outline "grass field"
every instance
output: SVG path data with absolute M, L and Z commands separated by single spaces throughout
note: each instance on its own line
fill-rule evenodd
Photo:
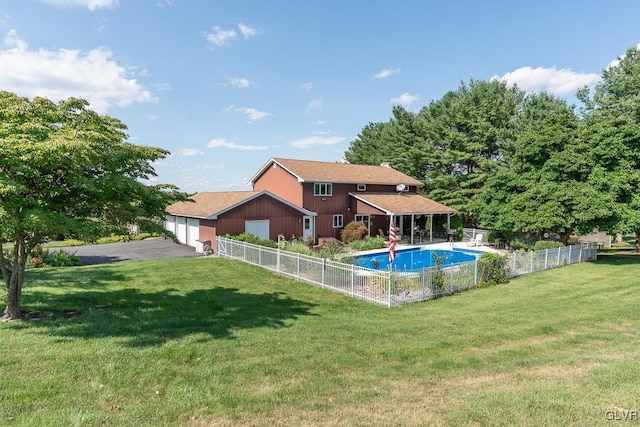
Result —
M 609 418 L 637 418 L 640 407 L 640 257 L 608 255 L 593 263 L 574 265 L 519 278 L 506 285 L 474 290 L 446 298 L 389 309 L 369 304 L 282 277 L 236 261 L 212 258 L 180 259 L 29 271 L 23 295 L 23 309 L 40 313 L 40 319 L 0 324 L 0 425 L 106 425 L 110 426 L 167 425 L 350 425 L 604 425 Z M 65 317 L 67 312 L 78 312 L 79 316 Z

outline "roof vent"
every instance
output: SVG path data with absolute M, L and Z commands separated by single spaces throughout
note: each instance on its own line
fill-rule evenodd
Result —
M 391 163 L 389 162 L 382 162 L 380 165 L 380 166 L 388 168 L 391 168 Z

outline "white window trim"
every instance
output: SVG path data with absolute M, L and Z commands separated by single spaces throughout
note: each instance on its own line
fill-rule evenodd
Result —
M 333 215 L 333 228 L 342 228 L 344 225 L 344 216 L 341 214 L 335 214 L 337 215 Z M 338 224 L 336 223 L 337 221 L 338 223 Z
M 332 196 L 332 183 L 314 183 L 314 196 L 321 197 L 325 197 Z M 322 193 L 322 189 L 324 189 L 324 194 Z
M 357 191 L 364 191 L 362 192 L 366 191 L 366 184 L 357 184 Z

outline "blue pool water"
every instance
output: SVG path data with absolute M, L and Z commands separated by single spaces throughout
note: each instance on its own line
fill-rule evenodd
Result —
M 477 256 L 482 255 L 481 251 L 465 249 L 441 250 L 432 250 L 420 248 L 397 250 L 392 269 L 398 271 L 416 271 L 435 265 L 435 256 L 443 257 L 442 265 L 447 266 L 475 260 Z M 389 268 L 388 250 L 384 252 L 355 256 L 355 263 L 356 265 L 373 269 L 386 270 Z

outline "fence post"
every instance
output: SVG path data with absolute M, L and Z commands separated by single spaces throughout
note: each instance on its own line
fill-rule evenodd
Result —
M 531 254 L 530 257 L 530 273 L 531 273 L 535 272 L 533 270 L 533 257 L 534 251 L 531 251 L 530 254 Z
M 548 255 L 549 249 L 546 249 L 545 252 L 545 260 L 544 269 L 545 271 L 548 267 L 547 268 L 548 262 Z
M 277 249 L 277 256 L 276 271 L 279 272 L 280 272 L 281 253 L 281 250 L 279 246 Z
M 351 295 L 352 297 L 355 293 L 355 268 L 352 264 L 351 266 Z
M 474 287 L 477 286 L 478 282 L 478 257 L 476 257 L 475 259 L 475 263 L 474 280 Z
M 296 277 L 299 281 L 300 279 L 300 253 L 297 253 L 297 270 Z
M 571 252 L 572 246 L 569 246 L 568 255 L 568 263 L 569 265 L 572 264 L 571 259 Z
M 579 258 L 578 262 L 582 262 L 582 259 L 583 247 L 581 244 L 580 247 Z
M 325 284 L 325 279 L 326 263 L 327 259 L 325 258 L 323 258 L 323 262 L 321 278 L 321 282 L 324 287 Z
M 392 275 L 391 271 L 389 271 L 387 272 L 388 276 L 388 300 L 387 304 L 390 309 L 391 306 L 391 291 L 392 279 Z
M 556 267 L 559 267 L 560 265 L 560 260 L 562 249 L 563 248 L 559 248 L 557 249 L 558 253 Z
M 454 278 L 454 273 L 453 268 L 454 267 L 450 266 L 450 293 L 453 294 Z

